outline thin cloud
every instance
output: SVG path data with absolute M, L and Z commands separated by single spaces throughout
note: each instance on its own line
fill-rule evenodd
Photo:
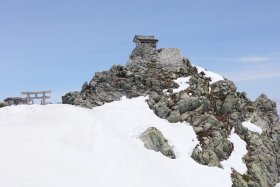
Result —
M 244 56 L 240 57 L 193 57 L 190 59 L 199 60 L 204 60 L 211 61 L 215 60 L 216 61 L 233 62 L 241 62 L 252 63 L 265 62 L 273 60 L 275 60 L 275 59 L 269 56 Z
M 255 80 L 271 78 L 280 77 L 280 75 L 279 71 L 276 71 L 272 72 L 250 72 L 239 74 L 241 73 L 232 74 L 228 77 L 231 77 L 234 81 L 238 82 L 245 81 L 251 81 Z
M 240 60 L 240 61 L 244 62 L 255 63 L 262 62 L 266 62 L 271 60 L 271 57 L 261 56 L 243 56 L 245 57 L 241 57 Z

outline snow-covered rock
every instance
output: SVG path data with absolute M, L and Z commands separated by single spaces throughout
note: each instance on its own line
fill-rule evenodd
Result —
M 206 77 L 210 77 L 211 79 L 210 84 L 211 82 L 211 84 L 221 80 L 224 80 L 224 77 L 219 74 L 206 70 L 206 69 L 199 66 L 195 65 L 196 69 L 197 67 L 198 73 L 204 72 Z

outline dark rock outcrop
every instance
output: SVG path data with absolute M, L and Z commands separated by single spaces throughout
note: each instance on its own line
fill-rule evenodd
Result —
M 16 97 L 9 97 L 5 99 L 4 102 L 8 103 L 9 106 L 14 105 L 28 104 L 28 102 L 26 98 Z
M 5 107 L 10 105 L 8 103 L 4 101 L 0 101 L 0 108 Z

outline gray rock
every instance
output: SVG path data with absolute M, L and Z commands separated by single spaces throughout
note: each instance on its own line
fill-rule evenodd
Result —
M 180 112 L 177 110 L 173 111 L 172 111 L 167 119 L 170 123 L 175 123 L 180 122 Z
M 196 74 L 190 78 L 189 83 L 190 85 L 188 89 L 187 87 L 187 91 L 193 94 L 193 95 L 200 96 L 204 96 L 209 94 L 209 78 L 204 77 L 204 75 L 200 74 Z
M 260 111 L 264 112 L 268 112 L 270 111 L 274 113 L 275 114 L 277 114 L 276 104 L 277 103 L 273 101 L 268 98 L 265 94 L 261 94 L 255 101 L 256 102 L 254 102 L 256 106 Z
M 88 88 L 88 84 L 89 83 L 85 82 L 82 87 L 82 91 L 86 90 Z
M 189 97 L 188 97 L 184 98 L 185 99 L 179 101 L 179 110 L 181 114 L 186 113 L 184 112 L 190 111 L 191 107 L 191 98 Z
M 236 87 L 232 81 L 228 80 L 221 80 L 216 82 L 212 84 L 211 85 L 211 93 L 212 97 L 217 98 L 224 100 L 225 99 L 227 95 L 234 95 L 234 92 L 235 94 L 237 88 Z
M 153 150 L 157 152 L 161 152 L 164 155 L 172 159 L 175 159 L 176 157 L 176 156 L 172 148 L 168 143 L 168 140 L 164 138 L 163 134 L 156 128 L 155 127 L 151 127 L 141 134 L 140 138 L 144 144 L 147 149 L 149 149 Z
M 0 108 L 5 107 L 10 105 L 8 103 L 4 101 L 0 101 Z
M 279 170 L 280 172 L 279 157 L 280 151 L 279 142 L 280 138 L 278 133 L 276 134 L 272 134 L 272 138 L 264 134 L 260 135 L 256 133 L 252 132 L 245 128 L 241 126 L 237 127 L 237 132 L 244 141 L 246 141 L 247 145 L 248 152 L 245 156 L 245 160 L 248 170 L 247 174 L 250 179 L 247 186 L 275 186 L 278 181 L 279 183 Z
M 171 111 L 172 110 L 168 108 L 170 107 L 167 107 L 165 103 L 161 102 L 157 103 L 154 107 L 154 110 L 155 114 L 161 118 L 165 119 L 170 115 Z
M 248 187 L 248 182 L 250 181 L 250 177 L 248 175 L 244 174 L 243 175 L 239 174 L 236 170 L 232 169 L 232 173 L 231 176 L 233 183 L 232 187 Z
M 206 110 L 207 112 L 210 105 L 209 99 L 208 101 L 207 97 L 202 96 L 198 97 L 182 96 L 181 95 L 181 99 L 178 104 L 179 106 L 179 110 L 181 114 L 186 113 L 184 112 L 192 111 L 194 110 L 198 112 L 203 113 L 204 113 Z
M 226 96 L 226 97 L 224 101 L 220 111 L 219 112 L 224 114 L 228 114 L 233 112 L 236 111 L 237 107 L 238 109 L 238 99 L 233 95 L 230 95 Z
M 141 61 L 155 61 L 156 58 L 158 54 L 155 48 L 151 46 L 148 44 L 144 44 L 137 46 L 132 52 L 130 56 L 128 64 L 136 64 L 140 62 Z
M 210 167 L 221 167 L 221 164 L 215 153 L 211 150 L 202 150 L 197 147 L 193 150 L 191 157 L 197 162 L 201 164 L 206 165 Z

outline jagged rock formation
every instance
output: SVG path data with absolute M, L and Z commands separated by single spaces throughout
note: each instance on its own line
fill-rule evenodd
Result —
M 157 152 L 161 152 L 164 155 L 172 159 L 175 159 L 176 157 L 176 156 L 171 146 L 169 145 L 168 140 L 165 139 L 163 135 L 158 129 L 154 127 L 150 127 L 144 132 L 140 135 L 140 138 L 144 144 L 147 149 L 149 149 L 153 150 Z
M 253 122 L 264 129 L 269 132 L 272 132 L 276 130 L 279 130 L 279 125 L 273 125 L 275 124 L 279 124 L 279 121 L 276 106 L 276 102 L 273 101 L 269 99 L 268 98 L 265 94 L 261 94 L 256 100 L 254 103 L 254 106 L 259 110 L 256 110 L 254 117 L 252 120 Z
M 178 85 L 172 81 L 179 77 L 193 75 L 197 73 L 196 68 L 191 66 L 189 61 L 185 58 L 184 58 L 173 67 L 172 64 L 166 67 L 166 62 L 160 63 L 162 62 L 156 60 L 158 53 L 156 50 L 149 45 L 140 45 L 135 48 L 130 56 L 130 60 L 127 66 L 117 65 L 119 66 L 114 66 L 108 71 L 95 73 L 94 78 L 89 83 L 84 83 L 81 92 L 71 92 L 62 97 L 62 102 L 64 103 L 76 105 L 89 108 L 102 105 L 107 102 L 118 100 L 123 96 L 127 96 L 129 98 L 136 97 L 142 95 L 149 95 L 152 93 L 161 93 L 163 89 L 174 88 Z M 174 68 L 178 66 L 179 63 L 181 67 L 174 70 Z M 168 55 L 168 53 L 164 53 Z
M 280 171 L 280 139 L 279 130 L 280 126 L 275 103 L 262 94 L 256 101 L 251 101 L 244 92 L 238 92 L 233 82 L 227 79 L 214 82 L 202 72 L 199 73 L 197 68 L 191 64 L 187 58 L 183 58 L 177 49 L 156 49 L 148 45 L 144 44 L 136 47 L 133 51 L 126 66 L 119 65 L 113 67 L 107 71 L 96 73 L 94 77 L 90 82 L 83 85 L 81 92 L 71 92 L 62 97 L 63 103 L 75 105 L 90 108 L 120 99 L 123 96 L 130 98 L 141 96 L 148 96 L 147 103 L 157 116 L 167 120 L 172 123 L 187 121 L 192 126 L 200 143 L 193 151 L 192 158 L 200 164 L 216 167 L 222 167 L 221 161 L 226 160 L 229 158 L 234 148 L 233 144 L 228 140 L 231 130 L 236 128 L 236 132 L 247 144 L 247 148 L 248 152 L 244 159 L 248 170 L 246 174 L 240 174 L 233 169 L 232 174 L 233 186 L 240 187 L 244 186 L 257 187 L 272 187 L 279 181 Z M 155 129 L 149 129 L 142 134 L 148 134 L 145 138 L 141 137 L 147 147 L 162 152 L 165 152 L 151 141 L 161 139 L 164 144 L 164 138 L 159 138 L 155 135 L 161 134 Z M 189 77 L 189 88 L 174 93 L 173 89 L 180 87 L 174 80 L 180 77 Z M 242 126 L 242 122 L 249 120 L 263 129 L 263 134 L 258 134 L 250 131 L 246 128 Z M 168 151 L 167 155 L 173 155 Z

